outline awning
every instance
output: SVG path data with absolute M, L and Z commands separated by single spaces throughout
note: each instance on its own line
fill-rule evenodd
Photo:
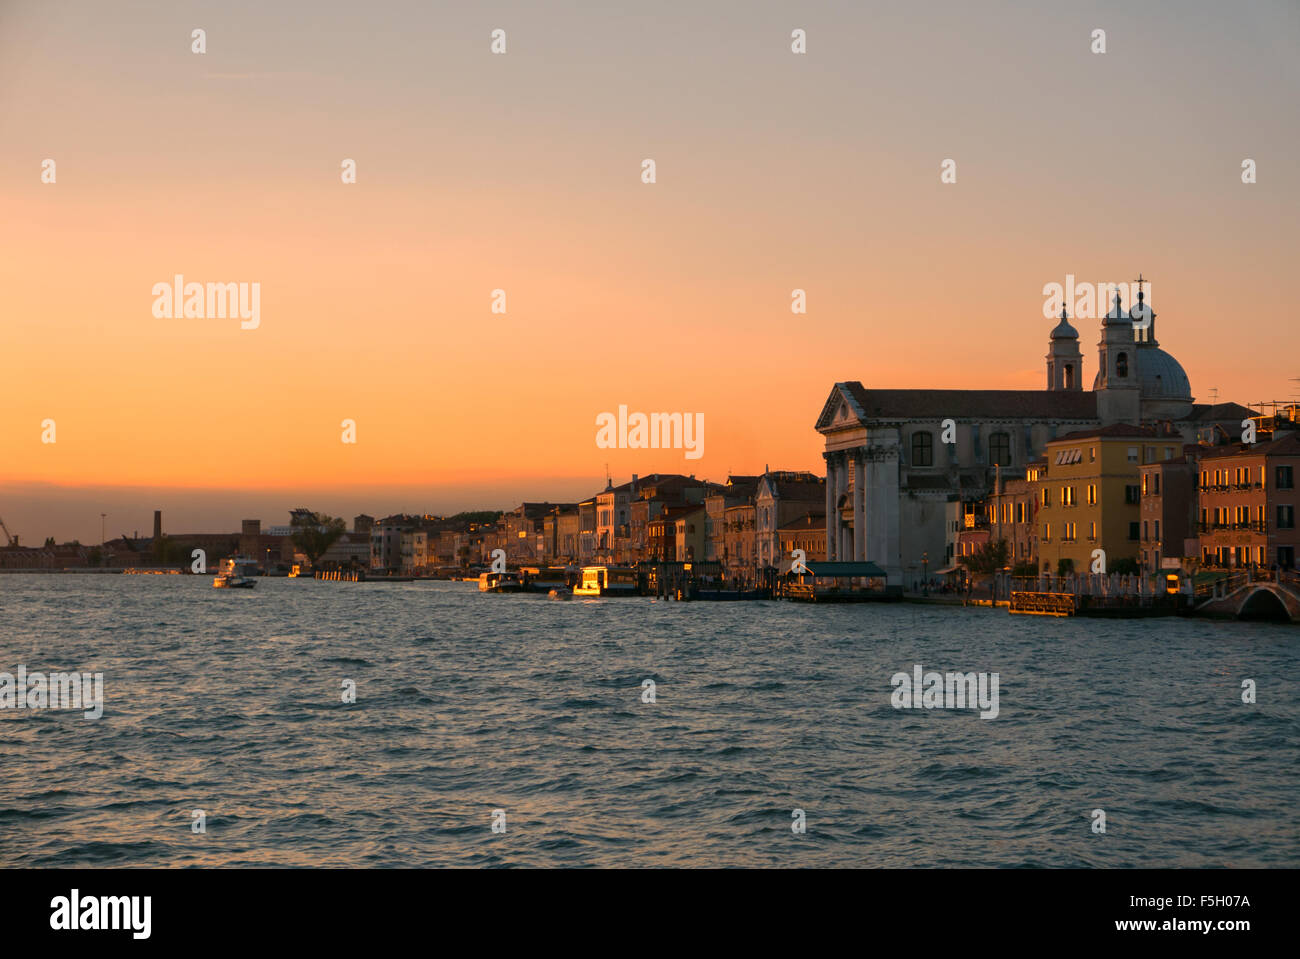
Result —
M 875 564 L 869 561 L 855 562 L 840 562 L 814 561 L 806 564 L 810 573 L 815 576 L 836 578 L 865 577 L 883 578 L 887 575 L 885 571 Z

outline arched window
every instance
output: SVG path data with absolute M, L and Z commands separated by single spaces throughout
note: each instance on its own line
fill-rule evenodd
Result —
M 1011 465 L 1011 442 L 1010 435 L 1005 432 L 995 432 L 989 436 L 989 446 L 991 465 L 1007 467 Z
M 926 467 L 933 465 L 933 438 L 931 433 L 927 431 L 920 431 L 912 434 L 911 447 L 911 461 L 913 466 Z
M 1127 377 L 1128 369 L 1128 358 L 1126 353 L 1122 352 L 1117 355 L 1116 362 L 1116 377 L 1123 378 Z
M 1074 369 L 1073 364 L 1066 364 L 1064 368 L 1064 385 L 1066 390 L 1073 389 L 1074 379 Z

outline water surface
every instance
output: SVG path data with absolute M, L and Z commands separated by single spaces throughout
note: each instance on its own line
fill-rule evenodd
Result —
M 98 722 L 73 712 L 0 710 L 0 866 L 152 865 L 361 866 L 1300 866 L 1297 676 L 1300 632 L 1295 626 L 1169 619 L 1116 621 L 1012 617 L 1002 611 L 910 605 L 811 606 L 782 603 L 674 603 L 647 599 L 552 602 L 543 597 L 488 595 L 462 583 L 353 584 L 263 578 L 252 591 L 219 591 L 200 576 L 10 575 L 0 577 L 0 669 L 103 671 L 106 707 Z M 895 710 L 889 677 L 917 663 L 939 670 L 999 672 L 1000 716 L 986 721 L 970 710 Z M 1241 703 L 1241 681 L 1258 683 L 1258 704 Z M 1107 832 L 1092 834 L 1090 812 L 1105 809 Z M 795 808 L 805 810 L 807 834 L 790 831 Z M 357 703 L 341 702 L 343 680 L 356 682 Z M 204 810 L 207 833 L 191 832 L 192 811 Z M 645 679 L 656 683 L 656 704 L 641 702 Z M 490 830 L 495 809 L 505 810 L 506 833 Z

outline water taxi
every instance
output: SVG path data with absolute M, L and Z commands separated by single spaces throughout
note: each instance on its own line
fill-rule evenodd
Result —
M 235 557 L 221 561 L 218 575 L 214 579 L 213 588 L 254 588 L 257 581 L 251 577 L 258 575 L 258 567 L 255 560 L 245 557 Z
M 481 574 L 478 581 L 480 592 L 494 592 L 501 593 L 522 591 L 524 587 L 519 575 L 513 572 L 495 572 L 489 571 Z
M 583 568 L 581 583 L 573 588 L 574 596 L 635 596 L 640 594 L 637 570 L 625 567 L 603 566 L 589 566 Z

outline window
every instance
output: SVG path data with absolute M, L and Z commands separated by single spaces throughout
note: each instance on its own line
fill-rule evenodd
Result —
M 1097 525 L 1095 521 L 1090 522 L 1089 539 L 1095 541 L 1097 537 Z
M 1017 502 L 1015 508 L 1015 522 L 1022 525 L 1025 521 L 1025 504 L 1022 502 Z
M 1127 449 L 1127 461 L 1133 463 L 1138 462 L 1138 447 L 1134 446 Z
M 1088 505 L 1097 505 L 1097 486 L 1094 484 L 1089 484 L 1087 488 L 1087 499 Z
M 1064 368 L 1064 384 L 1066 390 L 1072 390 L 1074 387 L 1074 369 L 1073 364 L 1066 364 Z
M 1293 466 L 1276 466 L 1275 485 L 1277 489 L 1293 489 Z
M 1294 529 L 1294 506 L 1290 505 L 1277 505 L 1277 527 L 1280 529 Z
M 1156 472 L 1153 476 L 1154 486 L 1153 492 L 1156 496 L 1160 494 L 1160 474 Z
M 1010 466 L 1012 462 L 1011 455 L 1011 444 L 1010 435 L 1005 432 L 995 432 L 990 435 L 989 440 L 990 461 L 993 466 Z
M 912 466 L 925 467 L 933 466 L 933 435 L 927 431 L 913 433 L 911 442 Z
M 1050 506 L 1050 488 L 1044 487 L 1042 491 L 1042 505 L 1046 507 Z
M 1051 539 L 1051 524 L 1047 523 L 1044 527 L 1044 541 L 1048 543 Z
M 1160 521 L 1155 519 L 1154 524 L 1154 536 L 1155 540 L 1159 541 L 1161 537 L 1160 528 Z
M 1077 532 L 1077 523 L 1065 523 L 1063 531 L 1063 539 L 1066 541 L 1071 542 L 1075 541 Z
M 1128 371 L 1128 358 L 1126 353 L 1122 352 L 1117 355 L 1116 362 L 1116 374 L 1118 378 L 1126 378 Z
M 1142 540 L 1145 541 L 1149 539 L 1149 529 L 1147 521 L 1142 521 Z
M 1130 505 L 1139 503 L 1140 499 L 1140 490 L 1138 485 L 1133 484 L 1125 486 L 1125 503 Z
M 1166 447 L 1164 453 L 1165 451 L 1165 460 L 1172 460 L 1174 457 L 1174 447 Z
M 1089 461 L 1091 462 L 1095 461 L 1096 457 L 1096 447 L 1092 446 L 1089 450 Z
M 1139 536 L 1139 523 L 1135 521 L 1129 523 L 1129 530 L 1128 539 L 1132 541 L 1138 540 Z

